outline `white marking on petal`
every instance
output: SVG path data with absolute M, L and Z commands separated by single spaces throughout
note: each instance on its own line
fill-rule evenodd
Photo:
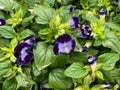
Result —
M 22 49 L 21 52 L 21 59 L 23 62 L 25 58 L 28 53 L 25 51 L 29 48 L 26 47 Z
M 59 43 L 58 46 L 58 53 L 69 53 L 72 49 L 72 44 L 71 39 L 70 41 L 62 43 Z

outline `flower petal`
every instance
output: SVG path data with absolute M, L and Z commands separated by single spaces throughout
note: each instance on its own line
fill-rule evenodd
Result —
M 54 45 L 54 52 L 56 55 L 59 54 L 68 54 L 72 52 L 73 52 L 73 51 L 75 47 L 75 41 L 71 38 L 72 37 L 67 34 L 65 34 L 60 36 L 59 36 L 56 41 Z
M 0 26 L 6 25 L 6 21 L 4 19 L 0 18 Z
M 79 21 L 78 17 L 74 16 L 74 18 L 73 16 L 70 22 L 71 29 L 72 28 L 78 28 L 79 27 L 78 23 L 79 25 Z
M 22 49 L 26 47 L 29 48 L 31 46 L 26 43 L 21 43 L 17 45 L 14 50 L 14 55 L 17 59 L 18 58 Z

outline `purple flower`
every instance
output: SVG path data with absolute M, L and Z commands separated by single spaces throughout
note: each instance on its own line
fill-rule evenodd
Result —
M 0 26 L 6 25 L 6 21 L 4 19 L 0 18 Z
M 87 46 L 83 46 L 82 48 L 82 52 L 88 52 L 89 48 Z
M 105 17 L 106 13 L 107 15 L 107 10 L 105 9 L 101 9 L 99 12 L 99 16 L 101 17 Z
M 32 39 L 34 38 L 31 38 L 26 41 L 17 45 L 14 49 L 14 55 L 16 58 L 16 63 L 21 66 L 24 65 L 28 64 L 29 63 L 33 60 L 34 56 L 32 50 L 31 52 L 31 48 L 34 44 L 35 41 L 34 41 L 36 39 L 33 40 L 34 42 L 32 42 Z
M 120 1 L 120 0 L 115 0 L 114 3 L 115 6 L 119 6 L 118 5 Z
M 35 47 L 36 39 L 37 38 L 33 37 L 25 41 L 26 43 L 34 47 Z
M 61 54 L 68 54 L 72 52 L 73 52 L 73 51 L 75 47 L 75 42 L 70 35 L 66 34 L 64 34 L 60 36 L 56 39 L 54 46 L 54 52 L 56 55 Z
M 94 64 L 95 61 L 96 63 L 96 57 L 93 56 L 89 56 L 88 58 L 88 62 L 90 65 Z
M 39 90 L 43 90 L 44 86 L 43 82 L 42 84 L 41 82 L 39 85 Z
M 102 86 L 104 88 L 108 89 L 112 87 L 114 87 L 115 84 L 111 82 L 104 82 L 104 84 L 100 86 Z
M 73 28 L 78 28 L 79 26 L 79 21 L 78 17 L 74 16 L 74 18 L 73 16 L 70 22 L 70 27 Z
M 68 11 L 70 13 L 75 11 L 76 10 L 76 6 L 73 6 L 69 8 Z
M 96 59 L 97 61 L 97 58 L 93 56 L 89 56 L 87 61 L 90 65 L 92 70 L 92 73 L 94 73 L 96 69 L 97 64 Z
M 89 30 L 88 31 L 89 27 L 88 25 L 82 25 L 82 28 L 79 34 L 81 38 L 92 39 L 93 37 L 91 35 L 91 30 Z

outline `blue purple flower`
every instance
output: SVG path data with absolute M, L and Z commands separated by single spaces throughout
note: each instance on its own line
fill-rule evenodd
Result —
M 16 63 L 21 66 L 24 65 L 28 64 L 29 63 L 33 60 L 34 56 L 32 50 L 31 52 L 31 47 L 34 47 L 32 46 L 36 43 L 34 43 L 35 41 L 34 40 L 36 39 L 32 40 L 34 38 L 31 38 L 26 41 L 22 43 L 19 43 L 14 49 L 14 55 L 16 58 Z
M 115 0 L 114 3 L 115 6 L 119 6 L 118 5 L 120 1 L 120 0 Z
M 88 62 L 90 65 L 95 63 L 97 59 L 95 58 L 97 57 L 91 56 L 88 57 Z
M 104 84 L 100 86 L 107 89 L 108 89 L 112 87 L 114 87 L 115 84 L 111 82 L 104 82 Z
M 6 25 L 6 21 L 4 19 L 0 18 L 0 26 Z
M 61 54 L 70 54 L 72 51 L 73 53 L 73 51 L 75 47 L 75 43 L 74 38 L 73 40 L 71 36 L 67 34 L 64 34 L 60 36 L 56 39 L 54 46 L 54 52 L 56 55 Z
M 39 90 L 43 90 L 44 86 L 43 82 L 42 84 L 41 82 L 39 85 Z
M 90 65 L 92 70 L 92 73 L 94 73 L 96 69 L 97 64 L 96 59 L 97 61 L 97 58 L 93 56 L 89 56 L 87 60 L 87 61 Z
M 88 52 L 89 48 L 87 46 L 83 46 L 82 48 L 82 52 Z
M 91 30 L 87 30 L 89 29 L 89 26 L 87 25 L 82 25 L 82 28 L 79 34 L 81 38 L 90 39 L 94 38 L 93 37 L 91 34 Z
M 107 15 L 107 10 L 105 9 L 101 9 L 99 12 L 99 16 L 101 17 L 105 17 L 106 13 Z
M 72 18 L 70 22 L 70 28 L 78 28 L 79 26 L 79 18 L 75 16 L 73 17 Z
M 70 13 L 75 11 L 76 10 L 76 6 L 73 6 L 69 8 L 68 11 Z

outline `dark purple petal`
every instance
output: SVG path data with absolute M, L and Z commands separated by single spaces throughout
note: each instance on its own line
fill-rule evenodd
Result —
M 91 30 L 87 30 L 89 29 L 89 26 L 88 25 L 84 25 L 83 24 L 82 29 L 79 33 L 79 34 L 81 38 L 92 39 L 93 37 L 91 35 Z
M 31 38 L 25 41 L 26 43 L 33 46 L 33 44 L 34 46 L 36 42 L 36 38 L 34 37 Z
M 53 49 L 55 54 L 58 55 L 58 43 L 55 43 L 54 45 L 54 49 Z
M 89 64 L 93 64 L 97 59 L 97 58 L 93 56 L 89 56 L 87 61 Z
M 72 40 L 71 36 L 67 35 L 69 34 L 65 34 L 60 36 L 59 36 L 56 41 L 56 42 L 61 43 L 67 42 L 71 40 Z
M 105 9 L 103 9 L 99 11 L 99 15 L 103 15 L 107 14 L 107 10 Z
M 70 13 L 75 11 L 76 10 L 76 6 L 73 6 L 69 8 L 68 11 Z
M 120 0 L 115 0 L 114 3 L 115 6 L 118 6 L 118 4 L 120 1 Z
M 56 40 L 54 46 L 54 50 L 53 50 L 56 55 L 59 54 L 68 54 L 72 52 L 73 52 L 73 51 L 75 47 L 75 42 L 72 38 L 72 37 L 67 34 L 66 34 L 59 36 Z
M 87 46 L 83 46 L 82 48 L 82 52 L 88 52 L 89 48 Z
M 6 21 L 4 19 L 0 18 L 0 26 L 6 25 Z
M 34 56 L 32 52 L 26 50 L 26 53 L 20 55 L 18 59 L 17 57 L 17 61 L 16 61 L 18 65 L 25 65 L 31 62 L 31 59 L 32 61 Z
M 43 90 L 44 86 L 44 84 L 40 83 L 39 88 L 39 90 Z
M 72 17 L 71 22 L 70 20 L 70 24 L 71 28 L 78 28 L 79 26 L 79 21 L 78 17 L 74 17 L 76 16 Z
M 109 88 L 114 87 L 115 83 L 111 82 L 104 82 L 104 84 L 103 84 L 105 89 L 111 89 Z
M 28 44 L 23 42 L 23 43 L 18 44 L 15 48 L 14 51 L 14 55 L 17 59 L 18 58 L 20 53 L 22 49 L 26 47 L 27 48 L 29 48 L 31 46 L 29 45 Z
M 33 52 L 29 51 L 31 50 L 31 45 L 33 44 L 34 40 L 34 38 L 30 38 L 32 39 L 28 39 L 28 41 L 26 41 L 17 45 L 14 50 L 14 55 L 16 58 L 16 63 L 21 66 L 24 65 L 25 65 L 31 62 L 32 59 L 33 61 L 34 56 Z

